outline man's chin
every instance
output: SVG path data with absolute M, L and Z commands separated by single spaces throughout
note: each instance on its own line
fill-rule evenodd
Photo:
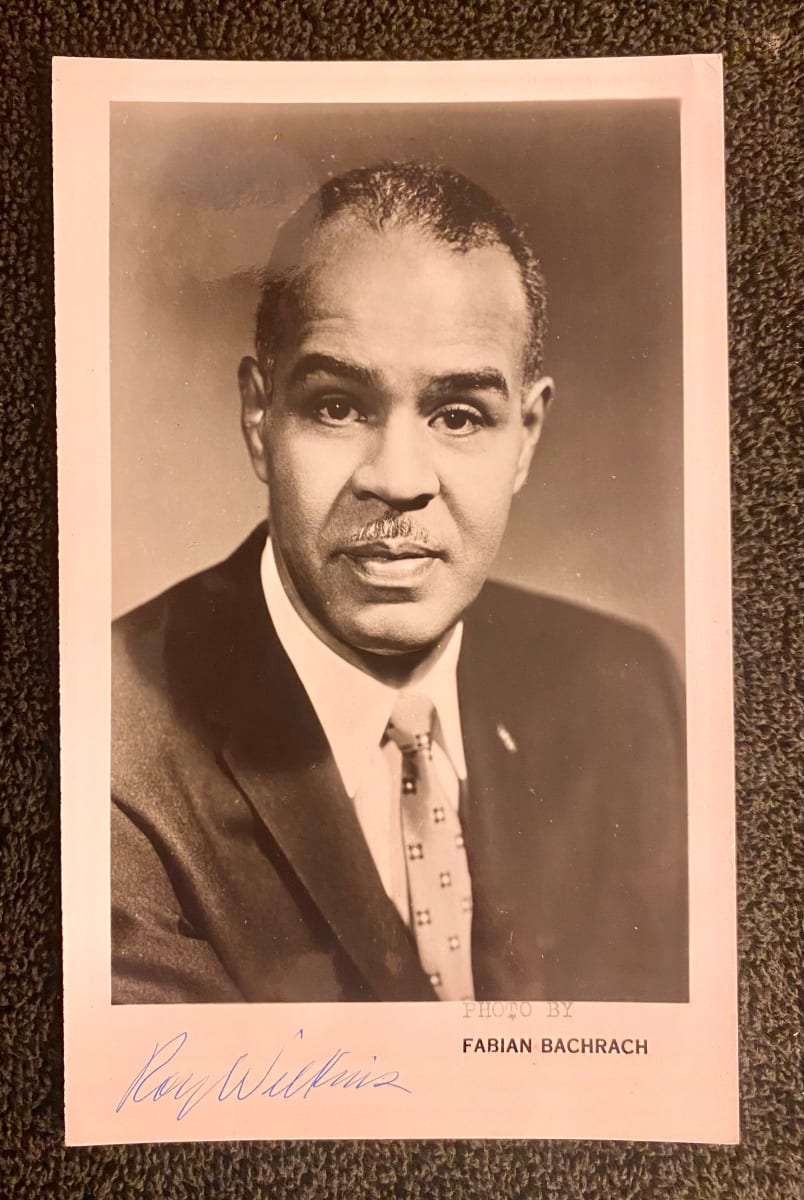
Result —
M 453 626 L 448 626 L 432 634 L 415 631 L 398 631 L 393 634 L 378 632 L 374 633 L 364 632 L 350 636 L 350 640 L 346 643 L 359 653 L 391 659 L 413 656 L 425 656 L 439 646 L 448 635 Z
M 330 629 L 342 644 L 353 649 L 356 653 L 386 658 L 425 657 L 444 641 L 460 618 L 460 612 L 444 614 L 437 618 L 423 619 L 423 614 L 413 619 L 405 620 L 399 610 L 400 606 L 395 606 L 390 617 L 384 617 L 375 612 L 362 621 L 348 621 L 336 629 L 330 622 Z

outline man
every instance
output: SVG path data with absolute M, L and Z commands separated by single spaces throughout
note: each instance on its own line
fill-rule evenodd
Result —
M 565 603 L 486 583 L 515 495 L 525 481 L 554 387 L 542 368 L 545 295 L 541 272 L 522 234 L 485 192 L 454 172 L 413 163 L 352 171 L 325 184 L 280 233 L 264 282 L 257 321 L 257 354 L 239 365 L 243 429 L 254 469 L 267 486 L 270 519 L 227 561 L 184 582 L 118 622 L 114 632 L 112 813 L 113 999 L 117 1002 L 535 999 L 679 1001 L 687 998 L 685 793 L 683 723 L 672 670 L 649 634 Z

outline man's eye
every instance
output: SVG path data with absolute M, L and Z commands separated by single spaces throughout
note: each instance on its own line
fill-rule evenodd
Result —
M 315 414 L 318 420 L 327 425 L 341 425 L 354 423 L 364 419 L 362 414 L 347 399 L 335 397 L 327 400 L 316 407 Z
M 486 425 L 486 421 L 480 412 L 474 408 L 458 406 L 452 406 L 439 412 L 433 419 L 432 424 L 450 433 L 465 436 L 473 433 Z

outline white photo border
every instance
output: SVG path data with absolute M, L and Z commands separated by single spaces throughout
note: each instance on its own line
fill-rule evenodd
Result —
M 738 1096 L 725 220 L 721 59 L 717 55 L 666 58 L 439 63 L 234 63 L 56 59 L 53 66 L 60 559 L 62 840 L 65 1049 L 65 1123 L 67 1144 L 286 1138 L 584 1138 L 731 1143 L 739 1140 Z M 662 98 L 681 102 L 685 473 L 684 493 L 690 902 L 690 1004 L 576 1004 L 563 1020 L 546 1001 L 466 1017 L 460 1004 L 338 1004 L 111 1006 L 110 993 L 109 888 L 109 630 L 111 596 L 109 294 L 109 106 L 112 101 L 313 103 L 496 102 Z M 289 1080 L 307 1061 L 326 1062 L 346 1050 L 354 1086 L 250 1095 L 236 1083 L 250 1066 L 253 1084 L 279 1055 Z M 649 1042 L 650 1053 L 632 1056 L 542 1055 L 541 1038 L 558 1036 L 634 1038 Z M 466 1037 L 531 1037 L 533 1054 L 463 1055 Z M 135 1091 L 144 1070 L 153 1082 Z

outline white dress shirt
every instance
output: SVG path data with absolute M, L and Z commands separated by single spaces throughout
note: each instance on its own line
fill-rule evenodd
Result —
M 392 742 L 381 745 L 398 690 L 377 680 L 335 653 L 310 629 L 292 605 L 281 581 L 269 536 L 261 558 L 261 579 L 264 596 L 276 633 L 308 695 L 328 741 L 347 794 L 353 802 L 358 820 L 384 887 L 405 922 L 409 923 L 408 889 L 400 822 L 401 753 Z M 410 689 L 429 698 L 436 712 L 433 760 L 446 793 L 457 812 L 461 782 L 466 776 L 457 691 L 456 672 L 462 636 L 462 624 L 449 632 L 441 655 Z

